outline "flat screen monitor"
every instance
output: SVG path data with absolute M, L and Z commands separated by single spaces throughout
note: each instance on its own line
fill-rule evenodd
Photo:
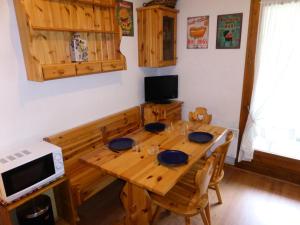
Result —
M 145 77 L 145 100 L 146 102 L 165 103 L 169 103 L 171 99 L 179 98 L 178 97 L 178 75 L 164 75 L 166 76 L 161 76 Z

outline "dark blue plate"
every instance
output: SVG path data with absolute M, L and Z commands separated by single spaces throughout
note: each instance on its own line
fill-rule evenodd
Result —
M 131 149 L 134 145 L 134 140 L 133 140 L 129 138 L 118 138 L 114 139 L 108 143 L 109 150 L 110 149 L 114 151 L 122 151 Z
M 166 150 L 164 151 L 159 153 L 157 157 L 157 158 L 159 162 L 160 163 L 167 166 L 178 166 L 189 163 L 188 162 L 188 155 L 185 153 L 181 151 L 177 150 Z
M 146 125 L 145 126 L 145 130 L 151 132 L 160 132 L 165 130 L 166 126 L 165 124 L 157 122 L 153 123 L 150 123 Z
M 206 143 L 210 142 L 213 138 L 213 135 L 209 133 L 203 132 L 192 132 L 194 133 L 190 133 L 189 136 L 188 135 L 190 141 L 198 143 Z

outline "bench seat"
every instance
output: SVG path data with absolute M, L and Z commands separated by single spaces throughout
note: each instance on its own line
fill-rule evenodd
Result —
M 99 172 L 99 169 L 93 168 L 92 168 L 88 165 L 84 165 L 80 168 L 81 172 L 76 174 L 71 177 L 70 182 L 73 195 L 73 199 L 78 206 L 103 189 L 111 183 L 117 179 L 113 177 L 106 174 L 102 172 Z
M 103 147 L 106 143 L 114 138 L 124 136 L 138 129 L 141 125 L 140 107 L 134 107 L 129 109 L 106 117 L 57 134 L 46 138 L 45 140 L 62 148 L 65 170 L 66 175 L 69 179 L 72 192 L 72 201 L 76 209 L 84 202 L 103 189 L 117 179 L 98 169 L 86 164 L 82 159 L 85 156 L 101 151 L 101 163 L 104 163 L 116 157 L 116 153 L 109 150 L 105 150 Z

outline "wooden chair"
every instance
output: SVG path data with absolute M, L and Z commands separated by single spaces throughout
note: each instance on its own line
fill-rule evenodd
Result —
M 192 121 L 196 121 L 201 122 L 205 124 L 210 124 L 212 119 L 212 115 L 210 114 L 208 114 L 207 109 L 202 107 L 197 107 L 195 111 L 196 112 L 189 112 L 189 120 Z
M 220 157 L 217 158 L 216 162 L 216 166 L 211 180 L 209 186 L 211 189 L 215 190 L 218 198 L 218 204 L 222 204 L 222 199 L 219 185 L 222 180 L 224 176 L 224 170 L 223 170 L 226 157 L 229 147 L 234 137 L 233 132 L 229 131 L 226 136 L 226 138 L 225 142 L 216 148 L 213 154 L 218 154 Z M 200 160 L 189 173 L 193 173 L 192 172 L 200 169 L 204 167 L 205 162 L 204 160 Z
M 185 224 L 190 225 L 190 217 L 200 213 L 203 221 L 205 225 L 211 225 L 210 214 L 209 202 L 208 195 L 208 186 L 212 176 L 214 172 L 215 162 L 215 156 L 211 156 L 206 162 L 204 167 L 200 170 L 195 173 L 195 176 L 185 176 L 168 192 L 166 196 L 162 196 L 155 194 L 150 194 L 153 203 L 158 206 L 154 215 L 153 218 L 152 224 L 154 224 L 156 216 L 157 216 L 160 209 L 161 208 L 168 210 L 185 217 Z
M 225 161 L 229 147 L 231 143 L 233 140 L 234 136 L 232 131 L 229 131 L 227 134 L 225 143 L 217 147 L 217 149 L 213 152 L 220 154 L 220 156 L 217 161 L 215 170 L 213 176 L 209 185 L 209 188 L 211 188 L 215 190 L 218 198 L 218 203 L 221 204 L 222 204 L 222 199 L 220 191 L 219 185 L 222 180 L 224 176 L 224 169 L 223 171 Z

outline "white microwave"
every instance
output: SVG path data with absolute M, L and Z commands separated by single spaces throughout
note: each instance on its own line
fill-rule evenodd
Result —
M 42 187 L 64 175 L 64 166 L 61 148 L 43 141 L 15 151 L 11 151 L 4 153 L 0 152 L 0 200 L 6 203 L 9 203 L 33 191 Z

